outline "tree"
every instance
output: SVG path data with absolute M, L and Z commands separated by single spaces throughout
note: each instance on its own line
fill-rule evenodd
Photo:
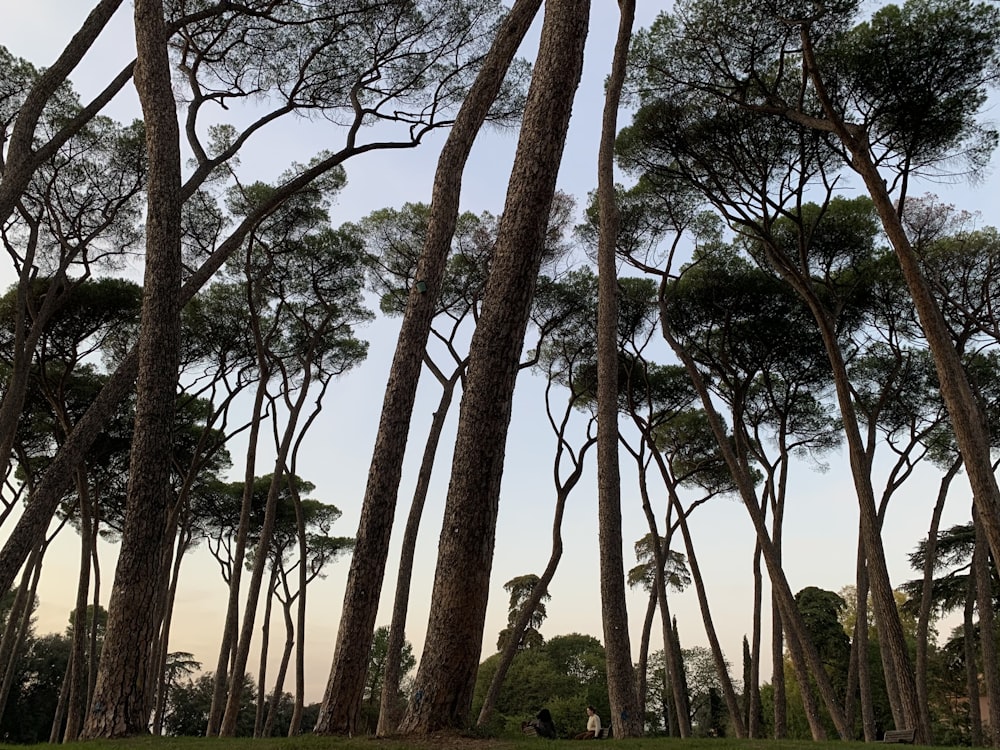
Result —
M 190 300 L 246 238 L 259 221 L 290 197 L 350 159 L 375 149 L 412 148 L 431 130 L 451 124 L 451 115 L 466 92 L 496 18 L 497 6 L 489 0 L 469 4 L 473 12 L 463 15 L 455 4 L 426 0 L 417 13 L 410 2 L 379 3 L 371 14 L 369 0 L 357 0 L 354 14 L 340 1 L 315 3 L 304 16 L 300 3 L 267 3 L 228 14 L 228 6 L 212 6 L 191 16 L 184 15 L 185 6 L 172 7 L 169 29 L 179 40 L 176 48 L 187 89 L 185 138 L 195 163 L 183 187 L 183 197 L 193 219 L 184 229 L 203 233 L 188 238 L 190 270 L 180 294 L 180 303 Z M 307 165 L 297 165 L 287 179 L 248 215 L 226 227 L 223 221 L 207 220 L 218 195 L 208 189 L 235 173 L 235 159 L 243 147 L 281 117 L 300 111 L 343 125 L 344 144 L 337 150 L 323 153 Z M 119 3 L 103 0 L 64 56 L 33 85 L 13 126 L 20 152 L 10 157 L 1 188 L 0 213 L 6 217 L 29 172 L 54 153 L 99 111 L 130 78 L 134 66 L 130 63 L 110 85 L 34 152 L 26 149 L 39 125 L 39 114 Z M 115 406 L 121 402 L 134 383 L 137 361 L 135 354 L 126 355 L 53 461 L 52 467 L 33 489 L 33 498 L 0 551 L 0 579 L 10 583 L 46 527 L 75 466 Z M 252 98 L 259 116 L 240 130 L 233 126 L 201 127 L 201 118 L 212 117 L 215 104 L 227 107 Z M 498 122 L 514 115 L 517 108 L 499 108 L 491 114 Z M 370 141 L 359 137 L 363 124 L 374 124 Z M 262 86 L 243 87 L 239 82 L 252 79 Z M 289 65 L 274 65 L 281 51 Z M 425 20 L 424 33 L 411 33 Z M 205 229 L 215 230 L 215 237 L 205 238 Z M 457 13 L 463 22 L 451 24 Z M 376 26 L 386 33 L 371 33 Z
M 880 9 L 869 22 L 852 27 L 854 4 L 802 14 L 782 7 L 749 18 L 728 2 L 682 8 L 658 30 L 673 48 L 645 69 L 692 92 L 711 108 L 743 112 L 759 123 L 788 123 L 788 130 L 801 130 L 832 147 L 831 169 L 836 160 L 855 171 L 867 189 L 897 259 L 937 368 L 938 379 L 995 559 L 1000 553 L 1000 493 L 990 460 L 984 415 L 936 300 L 920 268 L 919 257 L 903 223 L 909 182 L 915 174 L 932 172 L 948 158 L 963 154 L 975 172 L 995 143 L 997 134 L 974 121 L 988 84 L 995 80 L 1000 13 L 986 2 L 953 4 L 917 0 Z M 896 634 L 886 641 L 895 662 L 893 679 L 901 681 L 897 711 L 901 722 L 920 727 L 922 740 L 929 740 L 926 714 L 921 712 Z M 891 621 L 890 597 L 879 573 L 873 580 L 877 610 Z M 869 552 L 874 542 L 871 513 L 863 511 Z M 702 29 L 713 28 L 712 43 L 703 44 Z M 824 181 L 831 170 L 823 167 L 812 173 Z M 753 45 L 741 45 L 753 28 Z
M 173 415 L 180 357 L 181 211 L 181 163 L 178 128 L 167 49 L 168 34 L 161 0 L 136 0 L 135 27 L 138 58 L 135 81 L 146 124 L 146 145 L 150 168 L 147 190 L 146 244 L 142 310 L 138 346 L 137 396 L 131 453 L 125 527 L 109 607 L 109 621 L 90 711 L 82 733 L 87 738 L 124 736 L 145 731 L 151 708 L 151 650 L 158 624 L 155 607 L 148 606 L 159 599 L 164 528 L 172 500 L 169 479 Z
M 400 728 L 405 733 L 425 732 L 464 725 L 471 705 L 474 676 L 478 667 L 503 463 L 503 444 L 509 422 L 512 396 L 535 281 L 538 271 L 573 97 L 580 77 L 590 3 L 557 1 L 546 6 L 540 46 L 524 113 L 524 121 L 484 296 L 482 312 L 470 346 L 468 374 L 460 412 L 450 484 L 447 497 L 425 647 L 419 663 L 415 690 Z
M 607 717 L 609 710 L 606 682 L 606 655 L 600 642 L 591 636 L 573 633 L 555 636 L 539 647 L 519 651 L 513 659 L 507 679 L 497 697 L 496 708 L 488 725 L 498 731 L 519 727 L 521 722 L 536 715 L 542 706 L 550 709 L 560 737 L 571 737 L 583 728 L 586 720 L 582 707 L 594 705 L 602 717 Z M 482 662 L 476 681 L 474 709 L 484 697 L 489 686 L 495 681 L 494 674 L 500 655 L 496 654 Z
M 518 0 L 504 21 L 482 63 L 482 67 L 468 91 L 440 155 L 433 183 L 431 213 L 425 242 L 417 267 L 416 278 L 427 285 L 423 294 L 415 284 L 406 307 L 381 414 L 349 574 L 333 662 L 315 730 L 321 733 L 350 733 L 355 729 L 361 700 L 360 692 L 365 666 L 357 646 L 370 643 L 378 605 L 378 594 L 383 578 L 391 525 L 419 372 L 458 214 L 462 172 L 475 138 L 497 100 L 515 54 L 540 5 L 540 0 Z M 403 630 L 396 628 L 393 654 L 397 649 Z
M 381 722 L 379 713 L 384 702 L 385 688 L 383 682 L 386 664 L 390 656 L 389 649 L 390 645 L 389 628 L 382 625 L 375 631 L 370 654 L 370 662 L 367 672 L 363 708 L 363 730 L 365 734 L 375 734 L 377 727 Z M 398 656 L 401 681 L 405 680 L 416 665 L 412 644 L 405 640 Z M 397 684 L 394 699 L 396 703 L 405 706 L 405 694 Z
M 613 176 L 615 135 L 635 12 L 635 0 L 619 2 L 620 19 L 612 67 L 607 86 L 598 159 L 598 194 L 600 235 L 598 250 L 599 294 L 597 331 L 598 403 L 598 439 L 597 443 L 598 475 L 600 574 L 603 628 L 607 657 L 612 729 L 615 737 L 642 736 L 642 705 L 636 693 L 636 682 L 631 657 L 625 602 L 625 578 L 622 554 L 620 473 L 618 457 L 618 306 L 616 277 L 616 250 L 620 217 L 615 203 L 616 195 Z
M 499 633 L 497 645 L 498 651 L 502 651 L 507 642 L 511 637 L 514 625 L 519 615 L 529 599 L 532 592 L 540 579 L 536 575 L 528 574 L 510 580 L 504 584 L 504 589 L 510 594 L 510 598 L 507 627 Z M 518 649 L 537 647 L 544 643 L 544 639 L 538 631 L 538 629 L 547 616 L 544 602 L 552 597 L 545 591 L 540 602 L 533 607 L 529 615 L 528 626 L 518 640 Z

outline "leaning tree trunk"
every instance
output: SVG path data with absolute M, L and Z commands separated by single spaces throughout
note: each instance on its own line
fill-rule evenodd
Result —
M 687 703 L 687 691 L 685 686 L 682 655 L 672 627 L 666 587 L 665 570 L 673 531 L 670 522 L 672 504 L 668 503 L 665 525 L 665 534 L 661 542 L 653 542 L 653 563 L 655 567 L 651 606 L 658 605 L 663 639 L 664 667 L 673 705 L 673 726 L 667 725 L 668 734 L 675 728 L 677 737 L 686 738 L 691 734 L 690 714 Z M 650 500 L 646 477 L 640 455 L 636 455 L 639 472 L 639 483 L 643 510 L 647 520 L 647 525 L 654 540 L 660 539 Z M 650 435 L 644 431 L 644 440 L 649 443 L 665 481 L 668 476 Z M 644 709 L 646 704 L 644 688 L 637 693 L 638 704 Z M 684 510 L 677 507 L 682 515 Z
M 417 265 L 416 278 L 426 282 L 426 293 L 412 292 L 405 310 L 384 399 L 348 576 L 334 656 L 315 731 L 322 734 L 353 733 L 357 728 L 368 658 L 384 573 L 402 466 L 419 375 L 458 214 L 463 170 L 475 139 L 500 90 L 511 62 L 540 5 L 542 0 L 517 0 L 506 18 L 458 114 L 440 154 L 432 192 L 431 212 L 424 247 Z
M 495 671 L 482 705 L 476 725 L 482 727 L 487 724 L 493 712 L 502 687 L 524 633 L 539 603 L 546 594 L 562 557 L 563 545 L 561 532 L 566 500 L 582 476 L 584 455 L 593 443 L 589 438 L 575 458 L 573 469 L 557 489 L 557 497 L 552 526 L 552 547 L 546 567 L 522 606 L 498 660 Z M 560 430 L 559 443 L 556 455 L 554 476 L 558 477 L 564 443 L 563 438 L 564 433 Z M 567 412 L 572 408 L 572 401 L 567 406 Z
M 819 72 L 808 31 L 802 30 L 804 67 L 816 89 L 825 114 L 833 125 L 834 131 L 851 157 L 851 165 L 863 181 L 898 261 L 934 361 L 942 396 L 948 412 L 957 444 L 963 458 L 973 497 L 995 564 L 1000 560 L 1000 488 L 991 460 L 991 442 L 987 433 L 987 421 L 973 390 L 943 315 L 921 270 L 919 259 L 904 229 L 901 217 L 891 199 L 887 185 L 872 158 L 868 135 L 863 128 L 846 123 L 832 105 Z M 926 736 L 920 726 L 916 742 L 930 742 Z
M 614 180 L 614 140 L 617 134 L 617 117 L 624 80 L 635 10 L 635 0 L 619 0 L 620 19 L 611 72 L 607 82 L 598 159 L 599 240 L 598 245 L 598 330 L 597 334 L 598 416 L 598 502 L 601 603 L 612 733 L 617 738 L 642 736 L 645 708 L 639 704 L 632 662 L 625 595 L 626 591 L 622 547 L 620 468 L 618 456 L 618 316 L 616 248 L 620 224 Z
M 287 460 L 301 413 L 308 396 L 310 381 L 311 363 L 307 363 L 301 382 L 297 385 L 299 392 L 294 402 L 288 405 L 287 421 L 278 446 L 262 524 L 254 556 L 254 564 L 247 588 L 243 618 L 237 642 L 226 703 L 219 729 L 219 736 L 231 737 L 235 735 L 244 684 L 242 677 L 247 665 L 264 574 L 277 517 L 277 505 L 281 488 L 287 473 Z M 270 587 L 267 592 L 269 600 L 271 595 Z
M 412 697 L 399 730 L 405 733 L 423 733 L 466 724 L 479 662 L 495 537 L 495 528 L 506 436 L 510 418 L 513 391 L 541 257 L 574 95 L 581 75 L 589 11 L 588 0 L 548 0 L 539 49 L 526 104 L 523 123 L 483 299 L 482 312 L 470 345 L 469 363 L 444 514 L 427 634 Z M 629 678 L 630 690 L 634 696 L 634 682 Z
M 661 296 L 661 330 L 665 340 L 683 364 L 700 399 L 719 448 L 753 523 L 772 585 L 772 590 L 791 654 L 793 665 L 799 673 L 801 684 L 807 685 L 806 670 L 812 673 L 825 705 L 841 739 L 850 737 L 842 708 L 838 701 L 817 650 L 809 637 L 781 564 L 777 549 L 768 534 L 748 468 L 740 462 L 729 439 L 726 428 L 712 401 L 708 388 L 695 362 L 679 343 L 669 325 L 668 300 Z M 825 735 L 818 717 L 811 714 L 808 718 L 815 740 Z
M 671 502 L 677 510 L 679 527 L 685 544 L 689 568 L 696 591 L 704 626 L 716 667 L 717 677 L 721 685 L 736 737 L 742 739 L 746 737 L 746 730 L 741 711 L 714 624 L 707 596 L 707 592 L 698 562 L 686 515 L 674 490 L 670 488 L 669 493 Z M 808 684 L 803 686 L 803 696 L 808 692 Z
M 402 540 L 393 608 L 386 647 L 386 656 L 383 674 L 376 736 L 386 736 L 394 733 L 401 717 L 400 702 L 400 684 L 402 679 L 401 660 L 405 639 L 405 627 L 417 539 L 434 463 L 444 425 L 460 376 L 465 370 L 464 362 L 454 372 L 450 378 L 443 379 L 441 396 L 429 429 L 422 460 Z
M 22 577 L 10 609 L 7 614 L 7 621 L 0 644 L 0 665 L 4 665 L 0 678 L 0 716 L 5 709 L 21 657 L 21 649 L 31 625 L 31 615 L 46 545 L 42 544 L 34 549 L 22 573 Z
M 149 159 L 144 290 L 139 339 L 137 394 L 124 528 L 118 565 L 109 604 L 109 618 L 92 706 L 83 731 L 84 738 L 124 737 L 147 731 L 149 701 L 146 692 L 152 659 L 151 649 L 159 622 L 149 604 L 159 599 L 162 543 L 170 500 L 170 461 L 180 349 L 181 213 L 179 132 L 172 87 L 162 0 L 135 0 L 135 26 L 137 53 L 135 79 L 146 126 L 146 147 Z

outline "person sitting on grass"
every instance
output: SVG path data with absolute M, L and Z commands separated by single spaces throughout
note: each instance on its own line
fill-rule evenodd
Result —
M 601 728 L 601 722 L 594 706 L 588 706 L 586 710 L 588 715 L 587 730 L 575 736 L 574 739 L 580 740 L 595 739 L 599 736 Z

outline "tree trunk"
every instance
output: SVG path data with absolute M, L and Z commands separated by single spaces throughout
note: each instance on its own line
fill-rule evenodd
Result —
M 22 577 L 10 609 L 7 614 L 7 621 L 0 644 L 0 665 L 4 665 L 0 678 L 0 716 L 6 707 L 19 661 L 21 657 L 20 652 L 31 622 L 32 605 L 40 574 L 45 545 L 39 545 L 33 551 L 22 573 Z
M 275 682 L 271 695 L 266 718 L 261 736 L 271 738 L 282 696 L 284 684 L 295 641 L 295 633 L 291 609 L 291 602 L 283 603 L 282 610 L 284 619 L 286 636 Z
M 225 706 L 225 701 L 231 680 L 243 679 L 231 674 L 230 666 L 233 662 L 238 638 L 240 590 L 252 511 L 252 495 L 256 465 L 256 454 L 259 440 L 268 376 L 266 361 L 258 356 L 261 375 L 255 394 L 247 445 L 244 475 L 244 490 L 231 567 L 226 615 L 216 668 L 213 677 L 213 692 L 205 736 L 214 736 L 218 734 Z M 255 339 L 259 339 L 259 331 L 256 323 L 252 323 Z
M 50 99 L 65 82 L 122 3 L 122 0 L 101 0 L 90 13 L 84 23 L 56 61 L 45 69 L 32 87 L 21 107 L 10 136 L 5 160 L 3 177 L 0 181 L 0 223 L 6 223 L 17 204 L 18 199 L 38 166 L 52 155 L 53 144 L 49 143 L 44 151 L 37 150 L 34 143 L 39 119 Z M 3 456 L 4 466 L 10 456 Z M 62 134 L 67 140 L 72 134 Z M 64 140 L 53 147 L 58 148 Z
M 960 455 L 951 464 L 940 481 L 937 497 L 928 531 L 922 575 L 921 594 L 916 630 L 915 678 L 922 712 L 921 720 L 927 729 L 928 737 L 931 737 L 930 730 L 928 672 L 928 642 L 931 616 L 934 609 L 933 590 L 935 563 L 939 529 L 944 507 L 952 481 L 961 469 L 962 463 Z
M 618 452 L 618 315 L 616 249 L 620 223 L 614 180 L 614 141 L 617 134 L 617 114 L 620 103 L 635 11 L 635 0 L 619 0 L 620 19 L 611 72 L 607 82 L 598 159 L 598 205 L 599 209 L 598 286 L 599 290 L 597 360 L 598 388 L 598 506 L 601 603 L 612 733 L 615 738 L 635 737 L 643 735 L 644 707 L 639 704 L 632 662 L 625 595 L 625 575 L 622 554 L 621 492 Z
M 747 739 L 759 739 L 761 734 L 760 718 L 761 702 L 759 685 L 760 679 L 763 597 L 763 577 L 759 542 L 755 547 L 753 559 L 754 592 L 753 607 L 753 626 L 749 648 L 750 663 L 749 678 L 744 684 L 744 703 L 746 708 Z
M 977 588 L 977 604 L 979 615 L 980 648 L 982 653 L 982 671 L 989 712 L 987 719 L 989 730 L 988 744 L 992 747 L 997 747 L 1000 742 L 1000 668 L 998 664 L 991 570 L 988 546 L 985 533 L 978 521 L 978 513 L 973 511 L 973 520 L 976 536 L 972 565 Z
M 561 531 L 566 501 L 582 475 L 583 467 L 583 459 L 592 442 L 588 441 L 580 451 L 572 472 L 557 490 L 557 497 L 552 526 L 552 545 L 549 559 L 545 569 L 529 595 L 522 604 L 520 611 L 498 660 L 497 667 L 487 692 L 476 724 L 481 727 L 486 725 L 491 717 L 507 674 L 515 656 L 522 637 L 539 603 L 546 594 L 550 583 L 557 569 L 563 550 Z M 558 468 L 562 451 L 562 435 L 560 435 L 560 446 L 557 452 L 555 477 L 559 476 Z
M 887 186 L 872 159 L 867 133 L 862 128 L 846 124 L 830 103 L 812 49 L 808 32 L 804 30 L 802 36 L 806 71 L 820 96 L 825 115 L 833 123 L 836 134 L 851 156 L 851 165 L 863 180 L 898 260 L 934 361 L 942 396 L 948 412 L 958 447 L 962 455 L 973 496 L 994 560 L 1000 560 L 1000 489 L 991 461 L 987 422 L 974 393 L 941 311 L 921 270 L 919 260 L 904 230 L 900 216 L 889 195 Z M 919 722 L 920 711 L 916 704 L 916 689 L 909 672 L 899 675 L 907 714 L 903 719 L 915 727 Z M 922 726 L 918 726 L 916 742 L 929 742 Z M 904 670 L 904 662 L 899 658 L 897 670 Z M 880 593 L 874 588 L 877 602 Z
M 147 732 L 148 674 L 152 661 L 150 651 L 159 623 L 148 604 L 159 599 L 162 543 L 170 501 L 170 461 L 179 360 L 180 333 L 181 213 L 179 132 L 171 82 L 162 0 L 135 0 L 135 26 L 138 57 L 134 78 L 146 125 L 146 145 L 149 163 L 144 290 L 138 350 L 137 398 L 124 527 L 118 565 L 109 605 L 109 618 L 92 707 L 83 731 L 84 738 L 115 738 Z
M 665 522 L 666 532 L 662 543 L 656 542 L 653 549 L 655 573 L 651 597 L 659 606 L 664 647 L 664 666 L 673 704 L 676 735 L 684 739 L 691 733 L 690 714 L 688 708 L 686 686 L 684 682 L 683 658 L 672 626 L 664 574 L 673 531 L 670 520 L 672 508 L 676 507 L 680 516 L 684 514 L 684 508 L 669 502 Z M 654 539 L 660 539 L 651 505 L 641 454 L 636 454 L 639 471 L 640 495 L 649 530 Z M 675 493 L 669 485 L 670 475 L 655 445 L 655 439 L 648 432 L 648 428 L 644 428 L 644 439 L 650 447 L 664 481 L 668 486 L 668 493 L 672 498 Z M 637 697 L 639 705 L 645 712 L 645 693 L 640 692 Z
M 688 559 L 688 564 L 696 590 L 705 631 L 709 642 L 719 680 L 736 737 L 743 740 L 746 736 L 746 730 L 732 681 L 727 669 L 726 662 L 714 625 L 704 582 L 697 559 L 694 545 L 683 509 L 675 492 L 670 491 L 671 500 L 678 513 L 678 520 Z M 808 686 L 804 684 L 802 693 L 808 692 Z
M 258 671 L 256 689 L 254 729 L 253 734 L 255 738 L 261 737 L 265 718 L 265 695 L 267 675 L 267 663 L 269 648 L 271 619 L 277 573 L 276 565 L 272 565 L 268 585 L 265 590 L 264 611 L 261 624 L 261 638 L 258 665 Z
M 307 365 L 301 382 L 297 399 L 289 406 L 286 426 L 278 447 L 261 530 L 254 557 L 254 563 L 247 591 L 243 619 L 237 644 L 226 704 L 219 731 L 220 736 L 231 737 L 235 735 L 244 681 L 243 676 L 249 656 L 257 607 L 265 569 L 276 520 L 276 508 L 281 486 L 285 479 L 286 463 L 293 440 L 299 416 L 308 396 L 310 380 L 310 369 Z
M 475 138 L 501 88 L 508 68 L 542 1 L 518 0 L 505 19 L 477 77 L 461 107 L 439 157 L 432 193 L 431 212 L 425 243 L 417 268 L 416 278 L 426 282 L 426 293 L 411 292 L 402 322 L 384 400 L 348 576 L 334 656 L 315 731 L 322 734 L 353 733 L 357 727 L 367 665 L 383 578 L 406 444 L 419 375 L 458 214 L 463 170 Z
M 665 339 L 684 366 L 700 399 L 719 448 L 753 523 L 768 571 L 783 627 L 788 636 L 788 643 L 794 665 L 800 674 L 811 672 L 816 682 L 823 700 L 840 737 L 845 740 L 850 735 L 841 707 L 832 687 L 816 648 L 809 638 L 783 570 L 775 546 L 769 537 L 748 469 L 737 457 L 727 434 L 725 426 L 713 403 L 707 387 L 695 362 L 679 343 L 670 328 L 666 311 L 667 300 L 661 297 L 661 329 Z M 818 716 L 808 715 L 815 740 L 825 735 Z M 799 677 L 804 686 L 809 681 Z
M 395 733 L 400 717 L 401 654 L 405 641 L 405 628 L 416 544 L 434 462 L 444 425 L 459 377 L 465 370 L 464 364 L 453 373 L 451 378 L 443 382 L 443 387 L 437 410 L 433 415 L 402 541 L 393 608 L 387 641 L 385 666 L 383 675 L 376 736 L 385 736 Z
M 91 500 L 87 482 L 86 472 L 81 466 L 76 473 L 81 527 L 80 532 L 81 545 L 80 566 L 75 605 L 73 629 L 72 652 L 67 677 L 69 688 L 67 699 L 66 722 L 65 731 L 62 738 L 62 742 L 74 742 L 79 735 L 86 711 L 87 685 L 86 648 L 89 629 L 87 618 L 90 584 L 91 556 L 92 558 Z
M 479 662 L 495 536 L 496 517 L 514 385 L 549 220 L 549 215 L 576 87 L 580 79 L 589 12 L 588 0 L 550 0 L 546 6 L 539 51 L 529 90 L 519 142 L 483 298 L 482 311 L 470 345 L 469 367 L 461 409 L 442 528 L 427 634 L 413 693 L 400 728 L 403 733 L 429 732 L 464 725 L 467 720 Z M 629 689 L 634 696 L 634 681 L 629 677 Z
M 976 599 L 974 575 L 971 571 L 968 577 L 963 624 L 963 637 L 965 664 L 965 672 L 969 711 L 970 737 L 972 747 L 983 747 L 983 730 L 980 703 L 979 672 L 976 648 L 976 631 L 974 619 L 975 597 Z
M 859 557 L 857 583 L 857 601 L 856 605 L 858 625 L 855 632 L 859 654 L 858 671 L 859 693 L 862 715 L 864 738 L 866 742 L 876 741 L 877 737 L 871 670 L 868 656 L 869 642 L 868 607 L 868 577 L 864 557 L 864 553 L 859 540 Z

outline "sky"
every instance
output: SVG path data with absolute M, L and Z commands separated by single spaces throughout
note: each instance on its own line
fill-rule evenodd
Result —
M 497 634 L 506 625 L 507 596 L 502 583 L 526 573 L 541 573 L 549 557 L 553 503 L 552 460 L 555 443 L 544 418 L 543 381 L 524 373 L 518 381 L 507 449 L 483 656 L 493 653 Z M 332 529 L 335 535 L 354 535 L 398 322 L 381 318 L 358 333 L 371 343 L 367 362 L 332 386 L 320 421 L 312 428 L 298 474 L 317 485 L 312 497 L 336 505 L 344 514 Z M 858 516 L 854 491 L 843 452 L 826 457 L 826 469 L 801 462 L 793 471 L 782 552 L 792 591 L 811 585 L 835 591 L 854 582 Z M 751 629 L 753 534 L 748 515 L 737 500 L 715 499 L 692 516 L 692 531 L 720 641 L 738 677 L 742 639 Z M 543 636 L 580 632 L 601 638 L 595 469 L 591 459 L 579 487 L 569 498 L 563 532 L 565 552 L 552 586 Z M 596 184 L 596 154 L 603 103 L 603 82 L 609 68 L 617 19 L 617 2 L 594 0 L 582 83 L 576 101 L 558 187 L 583 202 Z M 415 150 L 368 154 L 347 164 L 348 183 L 331 211 L 334 224 L 356 220 L 377 209 L 428 200 L 442 132 Z M 215 561 L 200 549 L 185 559 L 170 649 L 190 652 L 212 669 L 224 615 L 226 591 Z M 41 67 L 52 63 L 92 5 L 81 0 L 0 0 L 0 43 Z M 457 408 L 456 400 L 436 466 L 418 545 L 407 633 L 418 657 L 423 644 Z M 914 576 L 905 558 L 926 531 L 938 481 L 934 472 L 920 469 L 891 503 L 886 522 L 886 553 L 894 586 Z M 332 656 L 348 565 L 344 559 L 329 568 L 327 578 L 310 586 L 307 642 L 307 700 L 320 700 Z M 513 130 L 485 132 L 475 146 L 463 184 L 462 209 L 500 214 L 517 135 Z M 293 120 L 261 143 L 254 143 L 242 158 L 246 179 L 274 180 L 292 161 L 305 162 L 318 150 L 341 142 L 333 127 Z M 36 630 L 41 633 L 64 630 L 72 604 L 77 573 L 77 538 L 67 529 L 45 562 Z M 416 474 L 415 466 L 437 398 L 436 383 L 424 377 L 419 390 L 378 623 L 389 624 L 399 542 Z M 71 78 L 85 100 L 134 55 L 129 2 Z M 998 157 L 994 158 L 982 183 L 925 185 L 914 193 L 933 192 L 962 208 L 983 213 L 985 223 L 997 223 Z M 648 533 L 633 473 L 623 464 L 623 542 L 626 567 L 635 563 L 631 543 Z M 693 588 L 670 598 L 683 646 L 707 644 Z M 627 599 L 633 650 L 638 647 L 646 596 L 632 591 Z M 963 484 L 945 510 L 944 526 L 969 520 L 969 495 Z M 106 113 L 122 121 L 135 117 L 139 108 L 130 89 L 112 103 Z M 110 592 L 114 562 L 113 548 L 102 548 L 103 601 Z M 663 3 L 639 3 L 636 26 L 648 26 Z M 1000 102 L 994 95 L 984 117 L 997 120 Z M 538 25 L 522 53 L 531 58 Z M 0 277 L 5 286 L 14 278 L 5 264 Z M 764 653 L 770 653 L 765 623 Z M 238 463 L 232 477 L 242 476 Z

